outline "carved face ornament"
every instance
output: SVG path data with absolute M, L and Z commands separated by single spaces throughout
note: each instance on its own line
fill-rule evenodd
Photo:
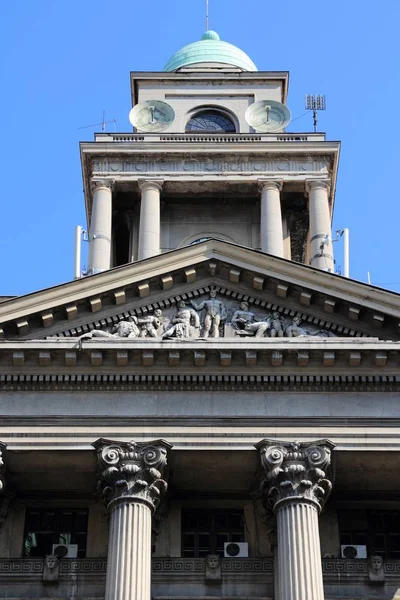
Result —
M 47 555 L 45 559 L 46 565 L 49 570 L 51 570 L 57 567 L 58 561 L 58 560 L 57 556 L 53 555 Z
M 209 555 L 207 558 L 207 564 L 210 569 L 215 570 L 219 567 L 220 563 L 220 557 L 217 555 Z
M 375 556 L 371 556 L 369 560 L 370 566 L 373 571 L 377 573 L 382 569 L 383 565 L 383 561 L 381 557 L 377 555 L 373 555 Z

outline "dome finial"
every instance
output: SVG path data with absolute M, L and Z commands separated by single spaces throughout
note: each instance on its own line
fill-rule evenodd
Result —
M 209 29 L 209 0 L 206 0 L 206 31 L 210 30 Z

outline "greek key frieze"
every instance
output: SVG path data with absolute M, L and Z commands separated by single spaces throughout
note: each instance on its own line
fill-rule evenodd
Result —
M 326 160 L 297 160 L 289 159 L 273 160 L 260 158 L 256 160 L 238 159 L 233 160 L 225 159 L 210 159 L 199 160 L 190 158 L 186 159 L 182 158 L 175 161 L 158 159 L 140 160 L 93 160 L 93 174 L 111 173 L 132 174 L 161 173 L 182 174 L 203 174 L 222 173 L 227 174 L 248 173 L 289 173 L 296 175 L 315 173 L 321 174 L 328 172 L 328 165 Z

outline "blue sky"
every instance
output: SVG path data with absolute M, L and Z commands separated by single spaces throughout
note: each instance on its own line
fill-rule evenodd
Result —
M 1 180 L 0 295 L 19 295 L 67 281 L 73 278 L 74 227 L 78 224 L 86 225 L 78 144 L 80 140 L 91 140 L 100 127 L 77 129 L 101 121 L 103 108 L 108 119 L 117 119 L 117 131 L 132 131 L 127 117 L 130 109 L 129 71 L 134 70 L 161 70 L 170 56 L 182 46 L 200 38 L 205 28 L 205 0 L 153 0 L 149 2 L 90 0 L 20 0 L 1 4 L 0 64 L 3 92 L 0 97 L 2 176 Z M 312 3 L 289 0 L 278 4 L 263 0 L 210 0 L 210 25 L 225 40 L 243 48 L 261 70 L 290 70 L 289 106 L 293 119 L 304 113 L 305 93 L 326 94 L 328 110 L 320 115 L 320 130 L 327 132 L 327 139 L 343 141 L 333 229 L 350 227 L 351 277 L 365 281 L 370 270 L 372 283 L 400 292 L 400 274 L 398 265 L 399 225 L 399 194 L 398 187 L 400 126 L 398 114 L 400 47 L 399 41 L 400 1 L 382 0 L 378 3 L 358 0 Z M 288 131 L 312 131 L 312 117 L 308 115 L 289 124 Z M 342 245 L 335 244 L 337 267 L 342 265 Z

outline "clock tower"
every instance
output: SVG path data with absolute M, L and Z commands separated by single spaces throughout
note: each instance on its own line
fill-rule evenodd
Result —
M 96 134 L 94 142 L 81 143 L 81 151 L 90 245 L 88 275 L 211 238 L 216 238 L 332 272 L 334 268 L 331 233 L 331 225 L 340 143 L 326 141 L 324 133 L 288 133 L 286 129 L 290 124 L 290 112 L 286 105 L 289 77 L 287 72 L 259 71 L 252 60 L 240 49 L 220 39 L 215 31 L 207 31 L 199 41 L 183 47 L 169 59 L 162 72 L 131 72 L 132 109 L 129 118 L 135 130 L 130 134 L 106 133 Z
M 241 600 L 338 600 L 346 598 L 391 598 L 400 588 L 399 426 L 400 420 L 400 295 L 335 274 L 330 231 L 340 145 L 325 139 L 324 133 L 290 133 L 287 72 L 260 71 L 243 51 L 207 31 L 202 39 L 179 50 L 160 72 L 131 72 L 130 133 L 97 133 L 93 141 L 80 144 L 90 244 L 87 276 L 57 286 L 0 302 L 0 576 L 2 597 L 41 600 L 48 597 L 104 600 Z

